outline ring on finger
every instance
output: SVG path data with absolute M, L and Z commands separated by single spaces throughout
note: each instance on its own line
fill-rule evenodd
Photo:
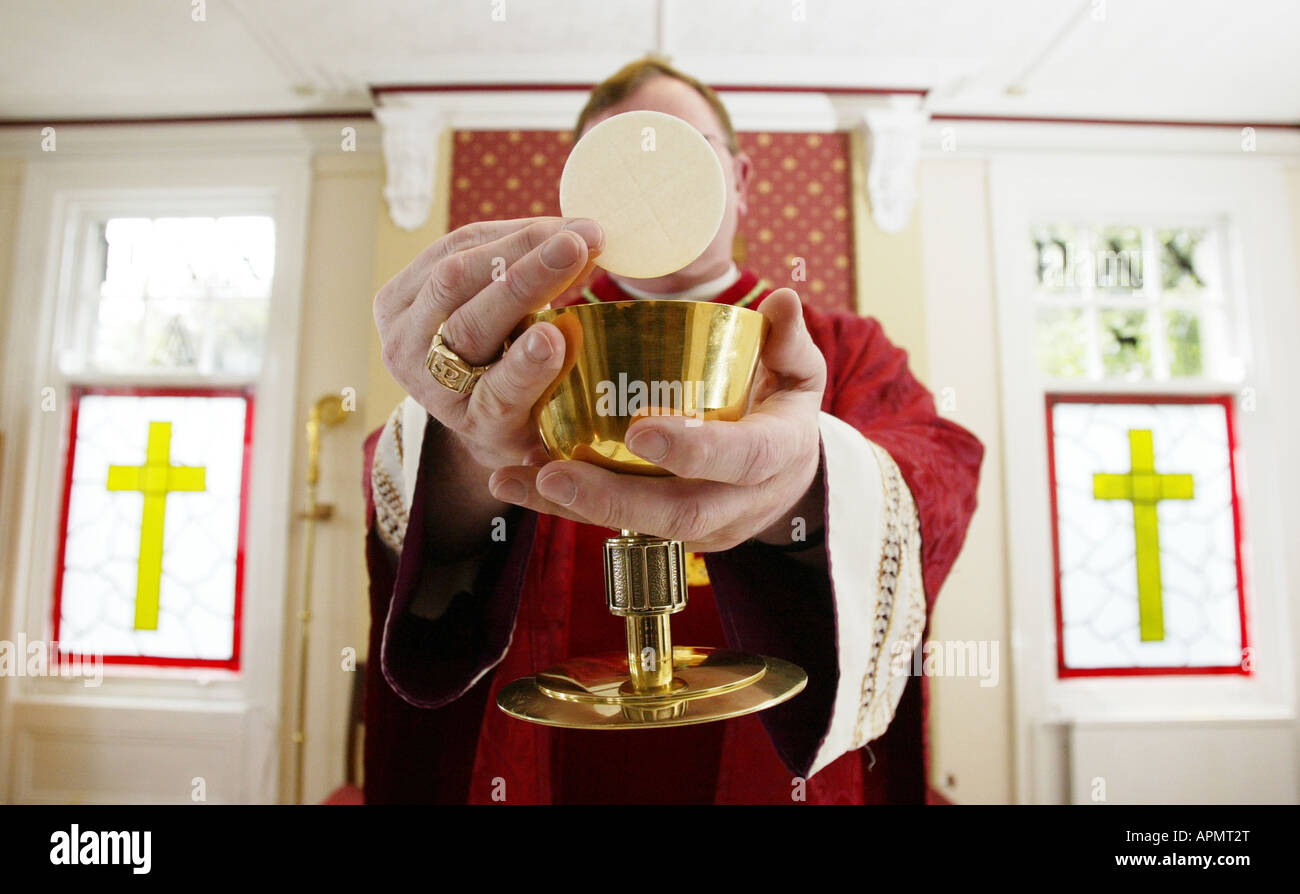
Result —
M 442 332 L 445 323 L 439 326 L 427 355 L 426 366 L 436 381 L 453 392 L 464 394 L 470 393 L 480 378 L 494 363 L 474 367 L 465 361 L 444 343 Z

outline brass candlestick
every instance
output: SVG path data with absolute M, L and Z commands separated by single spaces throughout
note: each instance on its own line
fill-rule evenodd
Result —
M 293 804 L 302 804 L 304 777 L 304 752 L 306 736 L 307 681 L 310 622 L 312 617 L 311 600 L 313 585 L 316 523 L 329 520 L 333 514 L 333 505 L 318 502 L 317 494 L 322 427 L 333 427 L 343 421 L 345 412 L 339 395 L 327 394 L 317 400 L 310 410 L 306 427 L 308 451 L 306 508 L 296 516 L 306 521 L 304 540 L 304 569 L 300 608 L 298 613 L 299 629 L 298 669 L 294 731 L 292 735 L 294 767 Z
M 685 415 L 690 420 L 736 420 L 743 416 L 767 325 L 766 317 L 745 308 L 695 301 L 642 300 L 582 305 L 543 311 L 531 316 L 531 322 L 549 321 L 562 331 L 566 342 L 566 362 L 556 381 L 534 408 L 534 417 L 551 458 L 583 460 L 628 474 L 667 475 L 666 471 L 630 452 L 625 443 L 627 429 L 638 410 Z M 551 726 L 594 729 L 662 727 L 714 721 L 759 711 L 785 701 L 802 690 L 808 680 L 803 670 L 784 660 L 728 650 L 672 645 L 670 617 L 687 606 L 686 562 L 683 542 L 626 531 L 605 541 L 604 559 L 607 608 L 625 620 L 627 651 L 566 661 L 509 684 L 498 695 L 498 707 L 517 718 Z

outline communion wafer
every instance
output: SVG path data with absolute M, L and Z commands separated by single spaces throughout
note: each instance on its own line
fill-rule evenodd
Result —
M 567 161 L 560 180 L 560 205 L 563 216 L 591 218 L 605 231 L 605 248 L 594 261 L 609 272 L 633 278 L 653 278 L 679 271 L 700 256 L 712 241 L 721 223 L 726 203 L 724 171 L 713 147 L 695 127 L 674 116 L 654 111 L 633 111 L 616 115 L 596 125 L 576 143 Z

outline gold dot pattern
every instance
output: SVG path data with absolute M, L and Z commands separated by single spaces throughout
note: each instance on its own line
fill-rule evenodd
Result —
M 739 133 L 740 148 L 752 158 L 756 180 L 768 183 L 769 189 L 749 189 L 747 216 L 741 220 L 741 231 L 759 237 L 750 240 L 747 267 L 777 285 L 793 287 L 807 304 L 823 310 L 854 310 L 853 232 L 848 208 L 852 207 L 849 171 L 849 138 L 847 133 L 772 133 Z M 807 282 L 791 281 L 790 257 L 803 258 Z
M 748 195 L 748 212 L 739 226 L 749 253 L 744 266 L 778 286 L 793 286 L 808 304 L 824 310 L 854 309 L 854 285 L 848 136 L 844 133 L 740 133 L 740 145 L 753 161 L 754 175 Z M 473 221 L 558 214 L 558 182 L 573 139 L 567 131 L 524 131 L 458 131 L 453 146 L 449 224 L 451 229 Z M 807 282 L 792 282 L 789 257 L 804 258 Z

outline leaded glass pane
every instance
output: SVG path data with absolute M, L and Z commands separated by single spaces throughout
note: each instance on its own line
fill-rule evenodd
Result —
M 1087 375 L 1087 335 L 1085 314 L 1081 308 L 1044 308 L 1038 311 L 1037 330 L 1039 365 L 1044 374 L 1058 378 L 1077 378 Z
M 63 654 L 104 655 L 106 661 L 232 666 L 236 665 L 244 468 L 249 400 L 243 393 L 197 392 L 119 392 L 90 390 L 76 398 L 69 459 L 71 470 L 56 606 L 56 634 Z
M 1170 376 L 1200 376 L 1203 371 L 1199 315 L 1192 311 L 1175 309 L 1166 312 L 1166 334 Z
M 1098 312 L 1098 330 L 1101 359 L 1105 375 L 1109 377 L 1133 379 L 1151 376 L 1150 338 L 1148 313 L 1142 310 L 1107 309 Z
M 1058 566 L 1062 675 L 1080 671 L 1189 668 L 1241 670 L 1244 644 L 1235 519 L 1236 505 L 1225 402 L 1174 402 L 1155 397 L 1127 402 L 1103 402 L 1057 396 L 1050 405 Z
M 1202 247 L 1206 234 L 1206 230 L 1181 228 L 1160 230 L 1157 237 L 1161 247 L 1162 285 L 1165 292 L 1195 292 L 1207 285 L 1203 275 Z
M 1143 289 L 1144 261 L 1142 231 L 1136 226 L 1109 226 L 1098 231 L 1094 251 L 1096 288 L 1101 291 L 1116 293 L 1135 292 Z
M 1036 281 L 1040 289 L 1051 292 L 1060 292 L 1079 286 L 1078 261 L 1081 251 L 1087 245 L 1080 245 L 1079 228 L 1066 224 L 1043 224 L 1033 228 L 1032 238 L 1035 246 L 1036 262 Z

